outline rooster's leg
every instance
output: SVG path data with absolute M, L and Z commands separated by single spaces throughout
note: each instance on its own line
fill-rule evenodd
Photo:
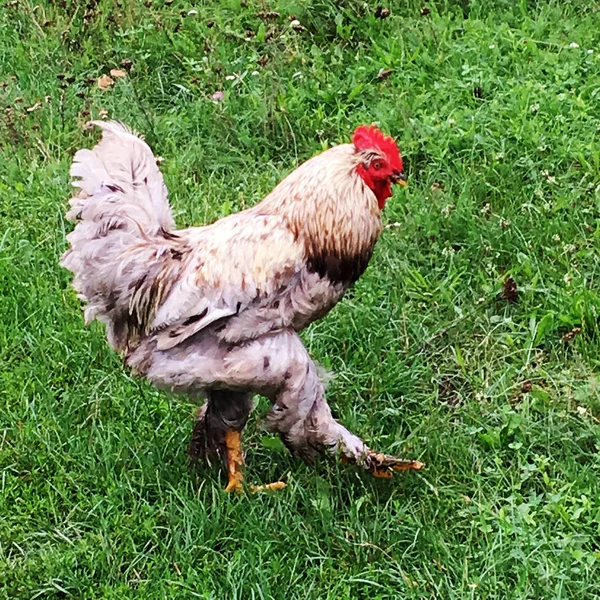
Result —
M 242 484 L 243 480 L 243 468 L 244 461 L 241 443 L 241 432 L 234 429 L 228 429 L 225 435 L 225 439 L 227 458 L 228 485 L 225 489 L 226 493 L 234 491 L 238 493 L 242 492 L 243 488 Z
M 210 463 L 211 457 L 219 456 L 228 475 L 228 484 L 225 491 L 242 491 L 243 472 L 242 468 L 244 463 L 241 441 L 241 433 L 246 424 L 250 412 L 252 408 L 252 395 L 228 390 L 211 390 L 209 394 L 208 400 L 200 410 L 189 447 L 189 453 L 190 461 L 195 463 L 201 458 Z
M 268 416 L 268 424 L 271 430 L 276 431 L 288 447 L 310 463 L 318 452 L 340 454 L 343 461 L 354 463 L 364 468 L 376 477 L 391 477 L 394 471 L 417 470 L 422 468 L 423 464 L 417 461 L 412 461 L 374 452 L 359 438 L 334 419 L 325 398 L 323 385 L 318 376 L 317 367 L 310 358 L 298 335 L 293 349 L 288 339 L 288 348 L 292 355 L 286 370 L 272 409 Z

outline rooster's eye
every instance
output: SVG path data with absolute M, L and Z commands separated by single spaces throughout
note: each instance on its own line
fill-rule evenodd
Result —
M 373 162 L 373 165 L 372 165 L 375 170 L 380 170 L 382 167 L 383 166 L 381 161 L 377 161 Z

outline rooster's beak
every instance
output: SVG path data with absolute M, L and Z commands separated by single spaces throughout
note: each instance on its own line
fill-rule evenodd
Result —
M 391 178 L 392 183 L 398 184 L 404 188 L 407 184 L 404 174 L 398 171 L 395 171 Z

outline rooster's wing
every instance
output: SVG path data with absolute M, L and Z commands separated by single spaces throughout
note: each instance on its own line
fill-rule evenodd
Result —
M 158 348 L 162 350 L 173 347 L 215 321 L 238 314 L 254 303 L 262 301 L 289 287 L 304 265 L 304 252 L 284 218 L 274 215 L 267 215 L 246 211 L 223 219 L 210 226 L 179 231 L 175 239 L 176 251 L 171 253 L 170 266 L 163 270 L 164 276 L 173 280 L 164 282 L 169 291 L 155 313 L 150 330 L 165 330 L 158 338 Z

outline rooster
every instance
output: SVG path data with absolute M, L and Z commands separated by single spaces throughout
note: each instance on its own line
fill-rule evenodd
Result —
M 161 389 L 208 398 L 198 413 L 189 448 L 191 460 L 220 458 L 228 474 L 227 491 L 242 490 L 244 458 L 240 438 L 251 410 L 253 393 L 264 395 L 274 403 L 266 418 L 267 427 L 279 435 L 288 448 L 309 463 L 320 453 L 334 453 L 380 477 L 391 477 L 394 470 L 421 469 L 422 463 L 377 453 L 333 418 L 317 368 L 297 332 L 328 313 L 366 269 L 382 229 L 381 214 L 394 182 L 405 186 L 401 156 L 395 142 L 373 126 L 357 127 L 351 143 L 335 146 L 301 164 L 256 206 L 226 217 L 210 225 L 176 230 L 167 196 L 167 190 L 152 151 L 142 138 L 118 122 L 93 122 L 102 129 L 102 140 L 92 149 L 77 151 L 70 172 L 77 191 L 66 217 L 78 224 L 68 236 L 69 246 L 60 263 L 74 274 L 73 286 L 84 303 L 86 324 L 95 319 L 105 323 L 109 345 L 123 356 L 126 365 Z

